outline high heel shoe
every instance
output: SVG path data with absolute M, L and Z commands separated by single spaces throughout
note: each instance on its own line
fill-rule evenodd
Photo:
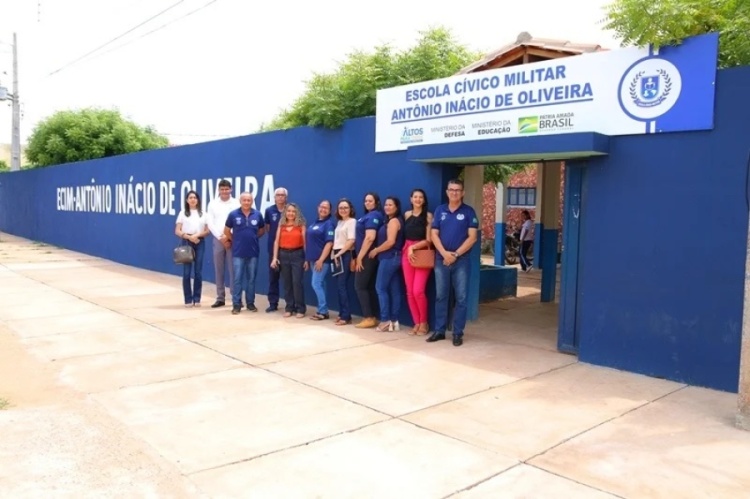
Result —
M 387 322 L 381 322 L 375 329 L 379 332 L 387 332 L 392 331 L 392 325 L 390 321 L 385 321 Z

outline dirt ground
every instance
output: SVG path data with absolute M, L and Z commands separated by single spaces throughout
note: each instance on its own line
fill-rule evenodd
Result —
M 54 364 L 40 361 L 27 353 L 18 339 L 4 326 L 0 325 L 0 398 L 9 403 L 0 413 L 0 495 L 13 498 L 58 497 L 201 497 L 199 491 L 174 467 L 141 441 L 132 437 L 124 426 L 109 415 L 86 395 L 57 383 Z

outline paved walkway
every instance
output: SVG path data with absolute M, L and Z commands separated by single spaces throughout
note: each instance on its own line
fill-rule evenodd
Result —
M 750 433 L 734 428 L 735 395 L 583 364 L 555 350 L 555 304 L 539 304 L 531 297 L 501 302 L 483 310 L 482 319 L 467 329 L 465 345 L 455 349 L 448 340 L 434 344 L 404 334 L 363 331 L 260 313 L 231 316 L 228 309 L 184 309 L 178 277 L 150 272 L 0 234 L 0 397 L 11 404 L 0 412 L 0 495 L 7 497 L 341 497 L 345 498 L 616 497 L 747 497 L 750 489 Z

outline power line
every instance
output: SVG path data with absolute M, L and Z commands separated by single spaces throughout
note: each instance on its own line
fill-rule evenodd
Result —
M 205 8 L 219 0 L 212 0 L 207 3 L 191 11 L 156 28 L 113 48 L 95 55 L 92 59 L 100 57 L 124 47 L 155 32 L 160 30 L 197 12 Z
M 178 0 L 178 1 L 165 9 L 145 20 L 114 38 L 72 61 L 50 73 L 46 76 L 51 76 L 76 63 L 126 35 L 138 28 L 157 18 L 178 5 L 184 2 L 184 0 Z

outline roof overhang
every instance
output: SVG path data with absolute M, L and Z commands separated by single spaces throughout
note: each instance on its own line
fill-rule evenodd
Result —
M 415 162 L 432 163 L 478 164 L 499 163 L 512 163 L 568 160 L 609 155 L 609 136 L 591 132 L 496 139 L 490 139 L 442 144 L 414 146 L 409 147 L 407 151 L 407 159 Z

